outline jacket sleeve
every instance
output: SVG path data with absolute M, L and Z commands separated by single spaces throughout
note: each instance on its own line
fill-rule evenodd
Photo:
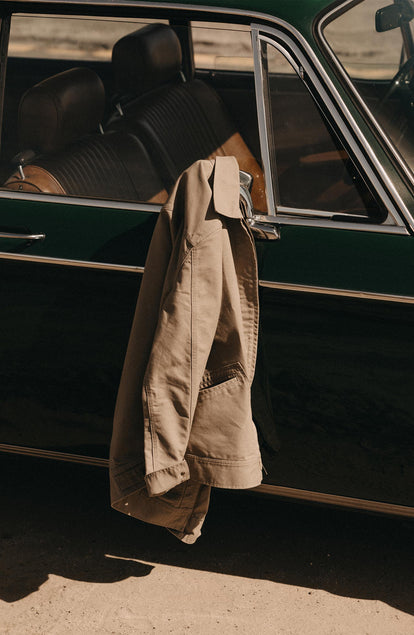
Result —
M 189 470 L 185 457 L 201 380 L 205 369 L 215 335 L 221 308 L 223 275 L 222 270 L 222 241 L 225 228 L 222 220 L 212 207 L 212 193 L 207 174 L 200 172 L 205 165 L 196 167 L 182 181 L 177 191 L 172 209 L 171 226 L 182 228 L 171 232 L 176 236 L 166 277 L 163 295 L 150 356 L 143 383 L 144 440 L 147 490 L 150 496 L 160 495 L 190 478 Z
M 216 229 L 196 245 L 189 248 L 182 264 L 176 272 L 171 287 L 164 297 L 143 386 L 144 434 L 146 473 L 146 485 L 150 495 L 159 495 L 191 477 L 184 457 L 188 442 L 200 384 L 214 338 L 221 307 L 222 266 L 221 257 L 221 228 Z
M 131 330 L 116 402 L 110 451 L 110 470 L 111 498 L 113 502 L 123 498 L 127 491 L 143 485 L 144 444 L 143 435 L 143 419 L 141 395 L 145 371 L 147 366 L 156 327 L 165 276 L 171 252 L 170 219 L 166 211 L 162 210 L 158 218 L 148 254 L 146 265 L 150 274 L 143 277 Z

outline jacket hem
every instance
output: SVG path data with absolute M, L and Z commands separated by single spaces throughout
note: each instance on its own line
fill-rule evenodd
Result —
M 194 481 L 188 480 L 173 491 L 161 497 L 150 498 L 144 483 L 134 491 L 124 496 L 111 500 L 112 508 L 142 521 L 164 527 L 180 540 L 188 544 L 194 543 L 200 535 L 202 525 L 208 509 L 210 496 L 210 488 Z

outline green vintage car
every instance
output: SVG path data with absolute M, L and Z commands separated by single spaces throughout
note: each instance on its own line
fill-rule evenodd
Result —
M 263 393 L 269 393 L 275 418 L 260 431 L 267 473 L 259 491 L 294 498 L 408 516 L 414 516 L 414 76 L 413 3 L 409 0 L 334 0 L 194 0 L 190 3 L 143 0 L 13 0 L 1 2 L 0 284 L 1 288 L 0 451 L 106 466 L 116 394 L 147 249 L 160 208 L 178 175 L 197 159 L 234 153 L 242 170 L 253 176 L 251 222 L 256 239 L 260 282 L 262 362 L 256 376 Z

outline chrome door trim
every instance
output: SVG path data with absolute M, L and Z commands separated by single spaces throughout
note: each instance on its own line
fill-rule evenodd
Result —
M 259 286 L 266 288 L 278 289 L 283 290 L 301 292 L 350 297 L 363 299 L 405 303 L 411 304 L 414 303 L 414 297 L 379 293 L 329 287 L 323 287 L 275 281 L 259 280 Z M 35 256 L 30 256 L 4 252 L 0 252 L 0 260 L 4 259 L 31 262 L 36 262 L 42 264 L 60 265 L 92 269 L 133 273 L 142 275 L 146 268 L 142 266 L 135 266 L 121 265 L 88 261 L 83 261 Z
M 312 66 L 294 41 L 282 31 L 260 24 L 252 23 L 251 28 L 258 31 L 257 39 L 265 41 L 272 45 L 277 44 L 276 48 L 282 53 L 283 47 L 287 48 L 285 55 L 289 62 L 289 57 L 296 57 L 298 61 L 295 65 L 302 67 L 305 75 L 310 79 L 310 86 L 304 81 L 311 95 L 316 92 L 327 106 L 334 119 L 335 123 L 363 171 L 367 176 L 374 189 L 378 194 L 396 225 L 404 227 L 404 216 L 414 231 L 414 220 L 398 192 L 368 142 L 362 134 L 354 119 L 339 94 L 337 90 L 313 52 L 307 44 L 306 51 L 312 61 Z M 328 93 L 315 71 L 315 67 L 329 89 L 330 93 Z M 383 186 L 382 181 L 386 184 L 387 188 L 397 203 L 396 206 Z M 264 109 L 264 102 L 257 97 L 258 109 Z M 366 231 L 378 231 L 379 225 L 372 225 Z M 358 143 L 350 132 L 348 124 L 357 134 Z M 331 227 L 339 226 L 336 221 L 331 221 Z M 261 148 L 265 142 L 265 138 L 261 137 Z M 306 225 L 307 221 L 303 219 L 300 224 Z M 258 45 L 253 54 L 258 55 Z M 272 37 L 279 41 L 274 44 Z M 382 183 L 378 177 L 377 173 L 381 176 Z M 401 218 L 400 210 L 402 210 L 403 218 Z M 376 174 L 372 168 L 372 164 L 375 168 Z M 262 160 L 267 160 L 265 155 Z M 363 153 L 363 148 L 367 156 Z M 334 102 L 331 95 L 335 98 Z
M 28 241 L 42 240 L 46 238 L 46 234 L 43 233 L 39 234 L 29 234 L 4 232 L 0 232 L 0 238 L 25 240 Z
M 59 258 L 39 256 L 5 252 L 0 252 L 0 260 L 10 260 L 26 262 L 33 262 L 43 264 L 61 265 L 81 268 L 105 270 L 136 273 L 142 274 L 144 271 L 144 267 L 140 266 L 114 264 L 108 263 Z
M 371 292 L 348 289 L 344 289 L 329 287 L 323 287 L 274 281 L 260 280 L 259 287 L 289 291 L 299 292 L 355 298 L 359 299 L 392 302 L 407 304 L 414 304 L 414 296 L 409 296 Z
M 119 200 L 100 199 L 62 195 L 39 193 L 33 193 L 27 192 L 21 193 L 17 191 L 7 190 L 0 190 L 0 199 L 30 201 L 36 202 L 79 206 L 107 209 L 118 209 L 126 211 L 139 211 L 149 213 L 159 213 L 163 205 L 140 202 L 130 202 Z
M 104 459 L 100 458 L 67 453 L 55 451 L 39 449 L 30 447 L 7 444 L 0 444 L 0 452 L 40 458 L 44 458 L 74 463 L 77 463 L 102 467 L 108 467 L 109 463 L 108 459 Z
M 392 142 L 385 133 L 362 98 L 331 47 L 325 37 L 323 31 L 325 27 L 334 17 L 336 13 L 342 13 L 342 11 L 347 5 L 355 2 L 355 0 L 347 0 L 324 15 L 317 24 L 317 32 L 318 36 L 325 47 L 335 67 L 356 99 L 369 121 L 374 127 L 380 138 L 391 153 L 402 170 L 409 182 L 414 186 L 414 177 L 412 172 Z
M 366 499 L 356 498 L 288 487 L 262 484 L 257 487 L 245 491 L 295 500 L 315 503 L 377 513 L 407 517 L 414 517 L 414 507 L 406 506 Z M 7 444 L 0 444 L 0 452 L 9 454 L 55 460 L 109 469 L 109 460 L 101 458 L 27 447 Z
M 256 491 L 262 494 L 321 504 L 377 513 L 414 518 L 414 507 L 382 502 L 368 499 L 363 499 L 339 495 L 327 494 L 325 493 L 273 485 L 263 484 L 249 491 Z

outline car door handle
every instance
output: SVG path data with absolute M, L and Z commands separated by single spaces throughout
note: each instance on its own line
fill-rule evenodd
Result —
M 267 240 L 276 240 L 280 239 L 279 229 L 273 225 L 273 227 L 270 223 L 258 222 L 253 218 L 249 218 L 247 221 L 251 230 L 254 235 L 256 239 Z
M 4 232 L 0 232 L 0 238 L 14 239 L 25 240 L 42 240 L 47 236 L 44 234 L 30 234 L 22 233 Z

